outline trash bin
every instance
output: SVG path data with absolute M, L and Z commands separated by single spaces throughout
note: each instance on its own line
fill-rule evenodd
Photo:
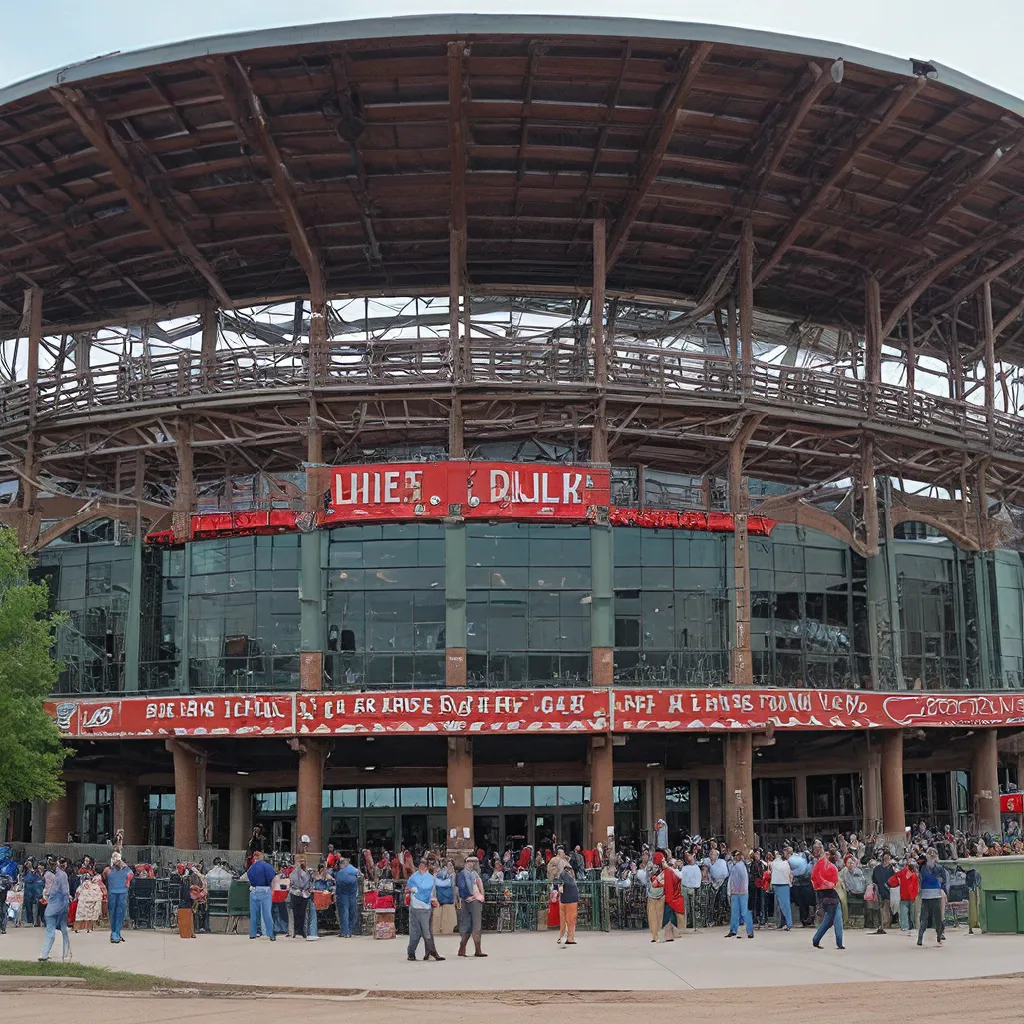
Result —
M 1017 893 L 1012 890 L 984 890 L 986 918 L 986 933 L 1018 934 L 1018 926 Z

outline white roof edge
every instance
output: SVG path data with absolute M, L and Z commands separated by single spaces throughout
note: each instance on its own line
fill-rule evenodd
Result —
M 106 55 L 45 72 L 0 89 L 0 107 L 59 85 L 87 81 L 103 76 L 206 56 L 274 47 L 373 39 L 447 36 L 451 38 L 478 35 L 577 36 L 663 39 L 717 43 L 799 54 L 826 60 L 838 58 L 879 71 L 906 76 L 913 75 L 913 60 L 837 43 L 741 27 L 651 19 L 553 15 L 443 13 L 342 21 L 272 28 L 207 37 Z M 1024 117 L 1024 100 L 942 65 L 931 61 L 940 83 Z

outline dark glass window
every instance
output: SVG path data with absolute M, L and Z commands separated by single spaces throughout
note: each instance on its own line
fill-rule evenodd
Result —
M 590 679 L 590 534 L 587 528 L 550 525 L 496 523 L 492 524 L 474 523 L 467 525 L 467 670 L 471 681 L 477 685 L 584 684 Z
M 806 782 L 807 806 L 809 818 L 853 818 L 857 812 L 854 796 L 855 790 L 853 776 L 847 772 L 833 775 L 816 775 L 808 776 Z
M 754 817 L 758 820 L 790 820 L 795 818 L 795 802 L 796 780 L 792 778 L 765 778 L 754 780 L 753 786 L 754 804 Z
M 444 536 L 442 524 L 413 523 L 378 526 L 350 526 L 330 531 L 327 582 L 327 670 L 330 686 L 343 689 L 370 686 L 409 686 L 444 683 L 445 637 Z

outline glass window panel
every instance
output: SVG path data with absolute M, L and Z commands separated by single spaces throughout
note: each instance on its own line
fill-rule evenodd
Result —
M 584 800 L 582 785 L 576 785 L 568 786 L 558 785 L 558 802 L 559 806 L 578 806 L 583 804 Z
M 387 788 L 367 788 L 363 789 L 363 807 L 368 808 L 393 808 L 396 806 L 395 799 L 395 790 L 389 787 Z
M 425 787 L 404 787 L 399 790 L 399 806 L 403 808 L 416 807 L 427 807 L 429 803 L 428 794 L 428 789 Z
M 531 786 L 504 786 L 503 791 L 504 807 L 531 807 Z
M 556 806 L 558 802 L 558 786 L 534 786 L 534 799 L 533 806 L 538 807 L 545 807 Z
M 501 786 L 475 786 L 473 789 L 473 801 L 474 807 L 499 807 L 501 804 Z
M 448 792 L 446 787 L 432 787 L 430 790 L 430 806 L 437 808 L 447 808 L 448 804 Z

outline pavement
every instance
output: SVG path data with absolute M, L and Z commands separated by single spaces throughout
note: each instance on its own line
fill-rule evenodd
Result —
M 647 932 L 578 933 L 576 947 L 558 948 L 555 931 L 484 935 L 485 959 L 457 959 L 457 936 L 437 939 L 444 963 L 407 962 L 404 937 L 391 941 L 325 936 L 315 943 L 280 936 L 276 942 L 239 935 L 212 934 L 184 941 L 171 931 L 126 931 L 124 943 L 113 945 L 104 931 L 71 936 L 76 962 L 172 978 L 184 982 L 379 993 L 434 992 L 667 992 L 888 981 L 901 982 L 977 978 L 1020 973 L 1024 959 L 1024 936 L 970 935 L 962 928 L 947 930 L 947 941 L 939 948 L 931 932 L 920 949 L 911 933 L 890 932 L 883 936 L 847 929 L 845 951 L 837 950 L 830 932 L 819 951 L 811 947 L 811 930 L 755 932 L 755 938 L 724 939 L 724 928 L 685 934 L 672 943 L 652 944 Z M 0 959 L 36 960 L 41 948 L 43 929 L 11 928 L 0 939 Z M 60 957 L 59 934 L 53 952 Z

